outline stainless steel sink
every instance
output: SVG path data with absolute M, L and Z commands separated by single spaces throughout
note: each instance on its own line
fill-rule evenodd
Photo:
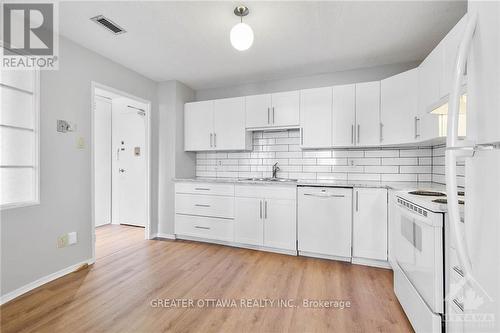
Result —
M 298 179 L 280 178 L 270 178 L 272 177 L 264 178 L 259 178 L 255 177 L 253 178 L 247 178 L 241 179 L 239 180 L 246 181 L 253 181 L 272 182 L 296 182 L 297 180 Z

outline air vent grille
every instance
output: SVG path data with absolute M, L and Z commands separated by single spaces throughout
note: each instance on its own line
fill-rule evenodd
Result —
M 95 22 L 115 35 L 125 33 L 126 31 L 118 25 L 108 18 L 102 15 L 97 15 L 99 16 L 92 17 L 91 20 Z

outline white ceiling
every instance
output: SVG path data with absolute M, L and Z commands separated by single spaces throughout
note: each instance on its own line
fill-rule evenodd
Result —
M 325 1 L 321 2 L 245 2 L 251 13 L 243 20 L 254 29 L 255 38 L 253 46 L 248 51 L 240 52 L 233 49 L 229 41 L 229 30 L 239 21 L 232 11 L 239 2 L 220 1 L 216 2 L 146 2 L 142 1 L 118 2 L 71 2 L 60 2 L 60 33 L 68 38 L 156 81 L 176 79 L 197 90 L 267 80 L 279 79 L 394 63 L 422 60 L 464 14 L 466 10 L 466 2 L 421 1 L 351 2 Z M 127 30 L 125 34 L 114 36 L 88 19 L 99 14 L 105 15 Z

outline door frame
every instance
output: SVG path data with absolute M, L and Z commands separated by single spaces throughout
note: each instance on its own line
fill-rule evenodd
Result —
M 145 105 L 146 121 L 146 141 L 145 145 L 146 161 L 146 214 L 145 239 L 152 239 L 151 230 L 151 203 L 150 199 L 151 181 L 151 156 L 150 152 L 151 142 L 151 101 L 146 100 L 141 98 L 119 90 L 91 80 L 91 103 L 90 107 L 91 113 L 91 132 L 90 136 L 91 168 L 91 229 L 92 251 L 92 259 L 91 263 L 95 263 L 95 184 L 95 171 L 94 169 L 95 155 L 94 128 L 95 130 L 94 108 L 96 89 L 101 89 L 136 101 Z

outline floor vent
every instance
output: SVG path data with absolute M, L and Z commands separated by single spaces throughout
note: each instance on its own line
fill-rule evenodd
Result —
M 126 32 L 126 30 L 125 30 L 109 19 L 102 15 L 97 15 L 99 16 L 92 17 L 91 20 L 95 22 L 112 33 L 116 35 L 121 34 Z

